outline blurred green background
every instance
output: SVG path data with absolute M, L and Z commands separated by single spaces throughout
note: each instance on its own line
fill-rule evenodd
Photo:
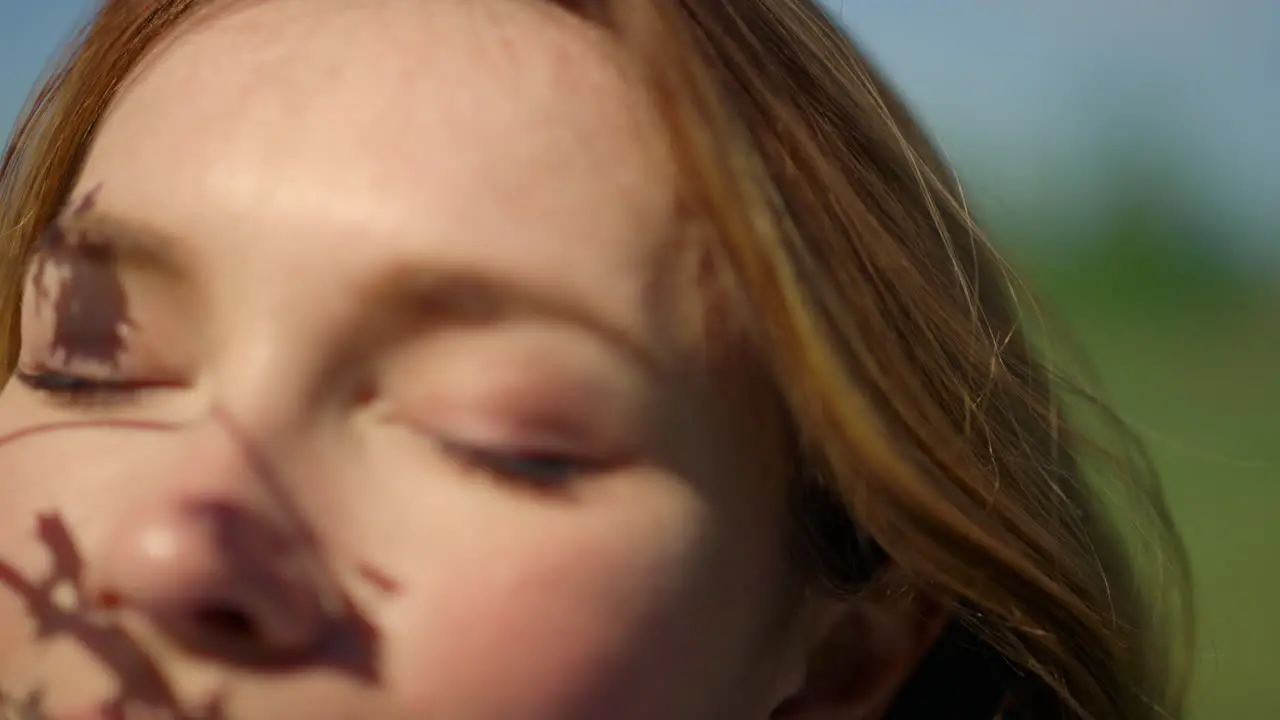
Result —
M 1150 445 L 1190 550 L 1200 605 L 1199 668 L 1193 695 L 1193 720 L 1280 720 L 1280 589 L 1280 216 L 1280 92 L 1280 2 L 1229 3 L 1206 0 L 1166 0 L 1160 3 L 1001 3 L 826 0 L 827 6 L 866 46 L 934 131 L 959 168 L 971 204 L 1030 284 L 1040 290 L 1090 355 L 1109 396 Z M 89 0 L 0 0 L 0 125 L 7 127 L 43 64 L 92 4 Z
M 1199 609 L 1198 659 L 1192 697 L 1193 719 L 1280 719 L 1280 690 L 1275 677 L 1280 665 L 1280 463 L 1280 272 L 1249 254 L 1234 256 L 1224 249 L 1224 235 L 1256 234 L 1262 243 L 1280 238 L 1280 226 L 1241 225 L 1210 207 L 1195 192 L 1195 165 L 1171 172 L 1168 155 L 1117 154 L 1104 176 L 1113 180 L 1106 205 L 1088 221 L 1064 228 L 1035 222 L 1053 211 L 1028 205 L 991 217 L 997 244 L 1005 247 L 1033 288 L 1040 291 L 1088 355 L 1108 397 L 1146 441 L 1164 479 L 1167 496 L 1190 550 Z

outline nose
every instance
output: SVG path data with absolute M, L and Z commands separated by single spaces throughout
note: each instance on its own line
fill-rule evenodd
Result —
M 106 539 L 90 572 L 90 593 L 99 603 L 142 616 L 178 645 L 191 652 L 234 664 L 272 664 L 300 660 L 316 647 L 325 621 L 315 565 L 302 545 L 280 523 L 245 506 L 223 500 L 192 498 L 181 500 L 171 498 L 128 515 Z

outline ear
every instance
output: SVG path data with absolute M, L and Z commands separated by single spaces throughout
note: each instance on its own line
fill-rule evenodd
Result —
M 770 713 L 771 720 L 877 720 L 885 715 L 899 690 L 924 658 L 951 618 L 950 603 L 914 586 L 895 568 L 890 569 L 871 587 L 854 598 L 832 602 L 815 613 L 823 619 L 813 624 L 802 666 L 795 670 L 791 687 Z

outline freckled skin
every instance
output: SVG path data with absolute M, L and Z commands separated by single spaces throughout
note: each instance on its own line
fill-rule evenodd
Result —
M 147 390 L 81 405 L 12 380 L 0 399 L 0 687 L 18 703 L 36 697 L 54 715 L 103 702 L 166 710 L 170 718 L 276 718 L 285 706 L 298 717 L 449 720 L 755 720 L 769 717 L 795 636 L 785 614 L 789 600 L 783 455 L 769 407 L 738 368 L 706 360 L 738 355 L 699 344 L 697 263 L 675 261 L 697 249 L 679 230 L 674 163 L 646 100 L 610 39 L 551 4 L 503 0 L 351 3 L 281 0 L 252 4 L 185 29 L 128 83 L 99 127 L 64 218 L 46 237 L 26 292 L 21 367 L 87 368 Z M 465 317 L 447 329 L 375 305 L 367 288 L 403 267 L 477 274 L 546 295 L 642 350 L 654 366 L 566 319 Z M 70 243 L 96 243 L 98 214 L 155 229 L 188 274 L 172 283 L 117 263 L 106 243 L 67 255 Z M 64 608 L 51 601 L 57 579 L 80 589 L 80 607 Z M 567 453 L 579 471 L 555 482 L 556 453 Z M 221 602 L 243 613 L 204 613 Z M 485 463 L 515 448 L 515 461 Z M 512 475 L 534 467 L 538 482 Z

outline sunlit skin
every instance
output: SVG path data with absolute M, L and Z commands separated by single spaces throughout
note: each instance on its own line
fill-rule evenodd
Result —
M 257 4 L 190 25 L 142 66 L 101 124 L 67 208 L 36 263 L 24 305 L 20 373 L 0 394 L 0 525 L 0 688 L 14 697 L 40 690 L 52 718 L 122 698 L 195 716 L 216 697 L 230 718 L 394 718 L 532 720 L 766 718 L 795 684 L 808 635 L 786 554 L 783 441 L 741 355 L 713 349 L 699 304 L 705 269 L 681 202 L 670 152 L 635 78 L 607 36 L 553 7 L 512 0 L 344 3 L 291 0 Z M 78 621 L 40 634 L 30 599 L 13 590 L 18 578 L 47 578 L 59 546 L 76 546 L 84 577 L 57 590 Z M 135 648 L 108 658 L 91 641 L 106 629 Z

